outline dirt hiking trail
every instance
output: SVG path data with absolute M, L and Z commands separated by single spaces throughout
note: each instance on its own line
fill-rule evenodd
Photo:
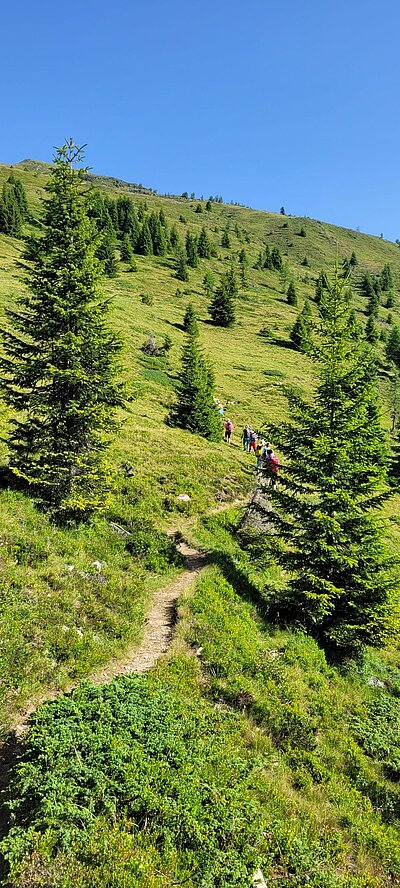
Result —
M 157 589 L 154 594 L 146 618 L 143 638 L 139 646 L 135 645 L 120 658 L 116 657 L 112 659 L 102 668 L 90 676 L 89 680 L 95 684 L 107 683 L 117 676 L 144 673 L 153 667 L 161 655 L 168 649 L 171 644 L 176 617 L 177 604 L 181 594 L 197 577 L 208 561 L 208 556 L 182 541 L 176 546 L 186 561 L 186 570 L 167 586 Z

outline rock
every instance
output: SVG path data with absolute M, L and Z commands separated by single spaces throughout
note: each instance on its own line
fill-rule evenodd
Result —
M 386 686 L 384 682 L 375 677 L 370 676 L 367 681 L 367 685 L 373 687 L 385 688 Z
M 100 574 L 101 571 L 103 566 L 101 562 L 97 560 L 93 561 L 95 562 L 92 562 L 91 566 L 96 567 L 96 568 Z
M 183 493 L 176 496 L 177 500 L 183 502 L 189 502 L 191 498 L 190 497 L 188 494 Z
M 268 888 L 266 880 L 265 880 L 262 872 L 259 868 L 254 875 L 252 881 L 254 888 Z

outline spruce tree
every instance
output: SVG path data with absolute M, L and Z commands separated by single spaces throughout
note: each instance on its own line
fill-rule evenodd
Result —
M 325 273 L 322 269 L 316 281 L 315 292 L 315 297 L 317 304 L 319 304 L 324 294 L 324 292 L 328 287 L 328 281 Z
M 108 304 L 98 293 L 100 266 L 95 257 L 95 230 L 87 212 L 87 184 L 84 170 L 74 168 L 82 159 L 82 151 L 70 141 L 57 151 L 46 189 L 49 197 L 45 200 L 43 226 L 32 252 L 33 260 L 26 277 L 27 292 L 20 296 L 16 310 L 7 309 L 8 329 L 3 330 L 2 382 L 5 399 L 15 410 L 9 443 L 11 469 L 58 518 L 80 517 L 95 509 L 103 508 L 107 500 L 107 487 L 104 462 L 104 453 L 110 434 L 115 427 L 114 408 L 122 403 L 121 392 L 116 380 L 118 369 L 116 361 L 121 344 L 106 328 Z
M 354 267 L 358 265 L 358 262 L 357 257 L 355 251 L 352 251 L 352 253 L 349 261 L 351 266 L 354 268 Z
M 381 289 L 385 292 L 389 291 L 393 286 L 393 278 L 390 265 L 389 264 L 385 264 L 382 270 L 380 277 L 380 281 Z
M 388 360 L 393 361 L 397 368 L 400 368 L 400 328 L 396 325 L 394 325 L 391 330 L 388 340 L 386 344 L 386 353 Z
M 248 266 L 248 262 L 247 255 L 244 249 L 242 249 L 239 254 L 240 277 L 241 287 L 243 289 L 247 288 L 248 283 L 247 274 Z
M 309 300 L 306 300 L 303 309 L 299 314 L 290 334 L 290 339 L 298 350 L 304 353 L 309 353 L 311 346 L 311 333 L 313 324 L 311 306 Z
M 198 266 L 199 261 L 197 249 L 197 238 L 188 231 L 186 235 L 186 239 L 185 244 L 187 261 L 188 265 L 194 268 Z
M 104 274 L 111 278 L 115 278 L 117 273 L 118 263 L 116 253 L 116 242 L 115 233 L 113 228 L 110 224 L 102 233 L 96 251 L 96 257 L 102 261 L 103 265 Z
M 136 270 L 136 265 L 133 252 L 132 245 L 129 235 L 125 233 L 122 240 L 120 248 L 120 256 L 122 261 L 127 262 L 130 266 L 131 270 Z
M 13 186 L 15 200 L 18 206 L 22 220 L 26 219 L 28 215 L 28 204 L 26 192 L 22 182 L 19 178 L 15 177 L 13 173 L 9 175 L 7 182 Z
M 186 283 L 189 279 L 188 269 L 187 267 L 186 254 L 182 246 L 178 244 L 176 247 L 176 277 L 180 280 Z
M 271 259 L 272 265 L 275 270 L 281 271 L 283 264 L 281 255 L 280 251 L 278 247 L 274 246 L 271 251 Z
M 374 293 L 373 280 L 370 273 L 366 272 L 363 276 L 360 286 L 361 294 L 365 297 L 369 299 L 372 295 Z
M 167 243 L 164 229 L 160 222 L 159 215 L 152 211 L 148 219 L 148 224 L 152 241 L 152 250 L 155 256 L 164 256 L 167 251 Z
M 289 397 L 291 420 L 271 430 L 284 458 L 284 467 L 278 488 L 273 494 L 277 512 L 276 522 L 289 546 L 278 557 L 291 574 L 286 589 L 277 605 L 281 619 L 301 626 L 311 632 L 331 653 L 340 658 L 353 654 L 366 644 L 380 644 L 384 634 L 388 595 L 393 586 L 383 550 L 381 525 L 375 514 L 387 495 L 386 472 L 388 453 L 380 423 L 376 391 L 376 363 L 368 345 L 362 341 L 355 343 L 349 331 L 349 302 L 344 282 L 336 271 L 335 279 L 322 299 L 320 345 L 312 354 L 318 366 L 318 385 L 311 403 L 294 394 Z
M 237 287 L 236 280 L 233 268 L 229 269 L 231 270 L 222 276 L 220 283 L 215 292 L 209 307 L 209 312 L 213 322 L 216 326 L 227 327 L 233 326 L 235 319 L 235 302 L 237 295 Z
M 297 306 L 297 295 L 294 283 L 295 282 L 291 281 L 288 287 L 287 294 L 287 301 L 289 305 Z
M 135 251 L 141 255 L 149 256 L 153 254 L 153 243 L 148 223 L 146 217 L 142 224 L 136 246 Z
M 198 239 L 197 248 L 198 257 L 208 259 L 211 255 L 211 247 L 210 243 L 205 227 L 203 225 Z
M 269 246 L 267 244 L 265 251 L 265 255 L 263 267 L 268 270 L 272 270 L 274 267 Z
M 175 250 L 179 241 L 179 236 L 177 230 L 176 225 L 173 225 L 171 228 L 169 239 L 170 244 L 173 251 Z
M 205 296 L 210 300 L 214 291 L 215 281 L 215 277 L 211 270 L 208 269 L 205 273 L 203 280 L 203 285 Z
M 196 315 L 192 303 L 189 303 L 186 309 L 183 322 L 183 327 L 186 333 L 191 332 L 196 327 L 197 321 Z
M 221 246 L 226 249 L 230 249 L 230 245 L 229 230 L 227 226 L 226 226 L 223 232 L 221 240 Z
M 221 423 L 215 407 L 214 396 L 214 375 L 211 367 L 204 357 L 199 344 L 199 332 L 196 319 L 193 317 L 186 335 L 186 341 L 183 351 L 181 369 L 178 376 L 177 399 L 170 412 L 168 419 L 169 424 L 183 428 L 199 434 L 211 441 L 219 441 L 221 437 Z
M 22 230 L 22 217 L 15 191 L 12 183 L 6 182 L 3 186 L 0 201 L 0 233 L 15 237 L 20 237 Z
M 370 344 L 374 344 L 378 341 L 379 337 L 379 332 L 373 313 L 368 318 L 365 329 L 365 338 Z
M 371 317 L 377 318 L 379 313 L 379 306 L 380 302 L 379 300 L 379 296 L 374 288 L 368 300 L 367 310 L 367 314 Z

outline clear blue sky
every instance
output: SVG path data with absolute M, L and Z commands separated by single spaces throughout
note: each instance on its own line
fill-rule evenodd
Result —
M 95 171 L 142 183 L 163 192 L 195 191 L 197 195 L 222 194 L 223 198 L 278 212 L 283 203 L 289 213 L 310 216 L 394 239 L 400 237 L 400 187 L 399 182 L 400 0 L 211 0 L 83 0 L 74 4 L 21 0 L 3 5 L 0 69 L 2 84 L 0 162 L 11 163 L 29 157 L 50 161 L 53 148 L 71 134 L 78 143 L 88 143 L 87 161 Z

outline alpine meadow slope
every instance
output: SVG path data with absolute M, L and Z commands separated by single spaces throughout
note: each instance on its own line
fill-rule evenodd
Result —
M 216 505 L 244 498 L 254 486 L 255 458 L 241 451 L 240 434 L 247 420 L 259 431 L 287 420 L 287 388 L 306 399 L 317 385 L 310 356 L 296 347 L 290 334 L 307 298 L 311 306 L 311 323 L 317 322 L 316 289 L 321 274 L 350 263 L 355 324 L 363 331 L 373 317 L 383 423 L 387 436 L 398 414 L 395 371 L 386 354 L 386 339 L 400 321 L 400 247 L 385 240 L 314 220 L 194 198 L 166 196 L 113 179 L 91 176 L 87 183 L 111 209 L 118 198 L 129 198 L 139 218 L 148 218 L 157 237 L 156 217 L 164 219 L 160 254 L 120 252 L 122 244 L 106 222 L 102 230 L 104 259 L 110 273 L 101 277 L 101 294 L 110 301 L 110 325 L 122 342 L 121 365 L 127 403 L 117 413 L 121 424 L 109 451 L 111 494 L 107 507 L 85 523 L 55 524 L 9 476 L 7 441 L 10 412 L 0 401 L 0 566 L 3 612 L 0 628 L 1 730 L 3 737 L 43 700 L 75 687 L 74 691 L 38 708 L 7 794 L 12 799 L 13 827 L 4 842 L 4 884 L 16 888 L 62 886 L 168 888 L 181 883 L 198 888 L 248 888 L 258 866 L 272 884 L 316 888 L 376 888 L 400 884 L 399 787 L 400 655 L 393 637 L 399 625 L 399 602 L 395 602 L 391 645 L 334 667 L 309 635 L 276 627 L 267 620 L 273 595 L 287 582 L 270 547 L 242 528 L 239 508 L 207 518 Z M 172 578 L 183 565 L 168 530 L 172 528 L 208 554 L 211 564 L 181 602 L 178 627 L 170 652 L 148 675 L 119 678 L 102 688 L 78 683 L 141 638 L 152 591 Z M 169 424 L 185 340 L 184 316 L 190 302 L 197 318 L 199 348 L 213 367 L 215 391 L 234 425 L 232 446 L 219 442 Z M 23 183 L 29 201 L 24 236 L 40 230 L 49 165 L 25 160 L 11 168 L 0 164 L 0 192 L 11 173 Z M 0 234 L 0 306 L 13 309 L 27 273 L 23 239 Z M 233 326 L 214 326 L 210 317 L 211 291 L 233 273 L 238 290 Z M 387 551 L 393 561 L 400 555 L 399 494 L 395 488 L 385 507 Z M 387 280 L 375 299 L 366 295 L 368 273 L 373 281 Z M 195 235 L 206 258 L 191 255 Z

